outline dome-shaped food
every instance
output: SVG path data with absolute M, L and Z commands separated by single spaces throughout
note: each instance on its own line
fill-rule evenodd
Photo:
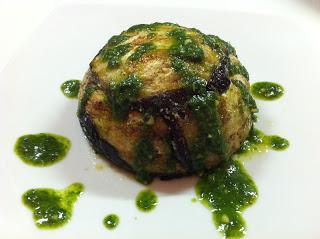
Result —
M 143 181 L 156 176 L 166 179 L 203 172 L 215 167 L 219 162 L 233 154 L 248 135 L 253 123 L 253 113 L 257 112 L 257 107 L 249 92 L 248 73 L 238 60 L 234 48 L 228 43 L 213 35 L 206 35 L 193 28 L 187 28 L 171 23 L 138 24 L 116 36 L 112 37 L 91 62 L 80 88 L 78 116 L 84 132 L 95 151 L 119 166 L 134 173 Z

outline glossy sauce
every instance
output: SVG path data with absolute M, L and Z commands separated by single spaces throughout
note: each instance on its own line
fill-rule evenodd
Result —
M 21 136 L 16 142 L 14 148 L 15 153 L 17 154 L 22 161 L 28 164 L 35 166 L 49 166 L 60 161 L 65 157 L 69 150 L 71 146 L 70 140 L 62 136 L 54 134 L 48 133 L 40 133 L 38 134 L 32 134 Z
M 140 191 L 136 197 L 136 205 L 138 209 L 144 212 L 148 212 L 152 210 L 156 207 L 158 203 L 158 199 L 156 194 L 152 191 L 150 189 L 147 189 Z
M 25 206 L 32 210 L 33 214 L 33 218 L 36 226 L 41 229 L 52 229 L 60 227 L 66 224 L 70 220 L 72 216 L 73 206 L 84 189 L 84 186 L 80 183 L 75 183 L 62 190 L 57 190 L 49 188 L 39 188 L 31 189 L 24 193 L 22 197 L 22 200 Z

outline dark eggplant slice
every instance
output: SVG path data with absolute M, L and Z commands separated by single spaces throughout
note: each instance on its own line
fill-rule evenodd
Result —
M 186 139 L 183 134 L 181 127 L 180 127 L 177 119 L 171 114 L 172 115 L 165 115 L 164 118 L 166 121 L 169 127 L 172 147 L 175 153 L 175 155 L 178 161 L 187 171 L 187 172 L 191 172 L 193 171 L 192 166 L 192 162 L 190 156 L 188 145 Z
M 230 65 L 229 57 L 224 57 L 220 63 L 219 67 L 215 69 L 214 70 L 211 77 L 207 83 L 207 87 L 206 85 L 207 90 L 212 91 L 216 91 L 220 93 L 221 94 L 225 92 L 229 87 L 231 83 L 231 81 L 228 77 L 228 73 L 229 63 Z

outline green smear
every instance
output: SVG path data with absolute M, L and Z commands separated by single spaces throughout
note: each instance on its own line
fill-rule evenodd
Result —
M 236 153 L 243 154 L 248 154 L 256 152 L 262 152 L 268 150 L 266 149 L 271 149 L 279 151 L 287 149 L 290 145 L 288 140 L 279 136 L 275 135 L 271 135 L 271 136 L 266 135 L 261 131 L 257 129 L 253 128 L 252 128 L 248 137 L 242 144 L 238 152 Z
M 280 98 L 284 93 L 284 89 L 281 85 L 271 82 L 257 82 L 251 85 L 251 92 L 253 96 L 259 99 L 266 100 L 274 100 Z
M 156 49 L 156 47 L 153 43 L 149 42 L 150 43 L 145 43 L 139 46 L 135 51 L 128 59 L 132 61 L 134 61 L 139 60 L 142 56 L 144 54 L 152 50 Z
M 71 146 L 70 140 L 62 136 L 54 134 L 48 133 L 40 133 L 38 134 L 32 134 L 26 135 L 19 137 L 15 144 L 14 149 L 15 153 L 18 155 L 21 160 L 28 164 L 35 166 L 49 166 L 53 164 L 58 162 L 64 158 L 68 152 Z
M 258 196 L 258 192 L 255 184 L 252 179 L 247 173 L 240 162 L 229 159 L 223 161 L 214 171 L 206 175 L 201 176 L 195 187 L 196 194 L 201 203 L 207 207 L 212 213 L 213 221 L 218 231 L 226 238 L 242 238 L 246 233 L 246 224 L 242 216 L 242 212 L 248 207 L 255 203 Z
M 110 104 L 112 111 L 112 116 L 116 119 L 123 120 L 127 118 L 129 109 L 131 103 L 136 100 L 143 85 L 142 81 L 136 76 L 134 75 L 130 75 L 125 79 L 118 83 L 111 82 L 108 89 L 107 90 L 107 99 L 109 104 Z
M 138 193 L 138 194 L 136 197 L 136 205 L 138 209 L 144 212 L 148 212 L 152 210 L 157 206 L 158 202 L 158 201 L 157 197 L 155 193 L 149 189 L 145 189 Z
M 152 178 L 149 174 L 145 169 L 146 166 L 150 165 L 150 163 L 152 163 L 156 153 L 151 140 L 147 137 L 144 137 L 139 140 L 135 146 L 135 152 L 134 163 L 133 167 L 137 174 L 137 180 L 143 184 L 147 184 L 151 182 Z
M 249 80 L 249 74 L 245 67 L 239 62 L 240 63 L 234 64 L 230 64 L 228 68 L 229 73 L 229 77 L 231 77 L 235 75 L 239 74 L 243 76 L 248 80 Z
M 220 54 L 224 55 L 225 54 L 227 55 L 232 54 L 236 56 L 236 52 L 233 46 L 229 43 L 223 40 L 217 36 L 213 35 L 207 35 L 203 34 L 204 42 L 206 44 L 216 51 Z
M 132 49 L 132 46 L 129 44 L 123 44 L 125 45 L 120 45 L 110 48 L 103 48 L 100 54 L 101 54 L 102 59 L 108 63 L 108 68 L 113 69 L 119 66 L 121 62 L 122 57 Z
M 79 93 L 80 85 L 81 81 L 79 80 L 67 80 L 69 81 L 65 81 L 60 87 L 61 90 L 64 95 L 69 98 L 77 98 L 77 97 Z
M 221 124 L 216 104 L 217 99 L 217 95 L 213 92 L 208 92 L 203 95 L 195 95 L 189 100 L 188 104 L 194 116 L 197 120 L 199 127 L 199 133 L 197 137 L 192 144 L 191 153 L 193 164 L 193 168 L 197 171 L 202 172 L 204 169 L 204 161 L 210 153 L 216 153 L 225 158 L 227 147 L 224 137 L 221 130 Z
M 120 220 L 118 216 L 115 214 L 110 214 L 108 215 L 103 219 L 103 223 L 106 228 L 112 230 L 110 229 L 115 229 L 119 224 Z
M 257 117 L 253 114 L 256 113 L 259 111 L 258 109 L 255 101 L 251 95 L 249 91 L 243 83 L 239 80 L 235 80 L 231 82 L 240 90 L 242 97 L 243 100 L 245 104 L 249 109 L 251 112 L 251 116 L 253 120 L 254 122 L 256 118 Z
M 60 227 L 64 225 L 70 220 L 72 216 L 73 206 L 84 189 L 84 186 L 80 183 L 74 183 L 65 189 L 61 190 L 57 190 L 48 188 L 43 188 L 31 189 L 24 193 L 22 197 L 22 200 L 26 207 L 32 210 L 33 214 L 33 218 L 37 227 L 41 229 L 54 229 Z
M 186 30 L 180 28 L 176 28 L 169 33 L 169 36 L 173 37 L 176 41 L 176 43 L 171 46 L 170 49 L 170 54 L 173 56 L 186 60 L 197 62 L 201 61 L 204 57 L 204 53 L 202 49 L 197 43 L 196 41 L 186 34 Z

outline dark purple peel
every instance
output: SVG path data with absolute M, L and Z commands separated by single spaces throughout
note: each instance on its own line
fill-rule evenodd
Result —
M 228 72 L 229 58 L 225 57 L 226 58 L 223 58 L 218 68 L 214 69 L 212 75 L 207 84 L 206 89 L 210 91 L 216 91 L 220 93 L 221 94 L 225 92 L 229 87 L 231 83 L 230 79 L 228 77 Z
M 189 151 L 188 145 L 177 119 L 172 115 L 166 115 L 162 117 L 165 119 L 165 120 L 169 128 L 171 143 L 173 149 L 177 160 L 186 170 L 187 172 L 191 172 L 193 171 L 192 166 L 192 162 Z
M 187 142 L 184 136 L 181 128 L 178 122 L 178 118 L 185 116 L 186 103 L 190 96 L 185 90 L 177 90 L 175 91 L 167 92 L 162 94 L 146 98 L 139 100 L 132 105 L 131 110 L 135 110 L 141 112 L 152 112 L 159 116 L 163 118 L 168 126 L 170 135 L 171 143 L 177 160 L 181 165 L 187 172 L 192 172 L 192 163 L 188 147 Z

